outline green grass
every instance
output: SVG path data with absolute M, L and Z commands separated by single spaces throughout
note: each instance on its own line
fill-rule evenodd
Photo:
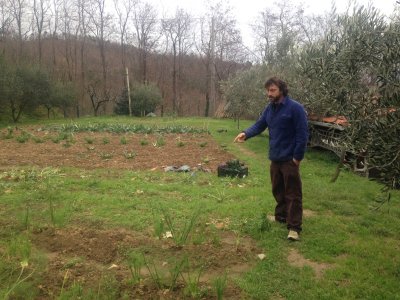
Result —
M 32 300 L 40 294 L 39 288 L 46 264 L 43 253 L 32 244 L 30 237 L 36 231 L 99 223 L 102 228 L 118 228 L 146 232 L 151 228 L 155 237 L 168 228 L 168 224 L 163 224 L 167 213 L 173 223 L 170 227 L 179 232 L 177 244 L 200 243 L 207 237 L 197 236 L 196 241 L 191 241 L 187 230 L 194 230 L 212 219 L 230 218 L 229 230 L 238 232 L 238 243 L 241 236 L 251 236 L 267 256 L 248 272 L 234 279 L 248 299 L 380 299 L 400 299 L 400 192 L 393 190 L 391 200 L 376 211 L 376 199 L 380 193 L 381 185 L 343 170 L 335 183 L 330 182 L 338 160 L 331 153 L 309 150 L 301 166 L 303 186 L 303 209 L 311 210 L 313 215 L 304 219 L 301 243 L 287 242 L 285 226 L 263 222 L 262 216 L 273 213 L 274 203 L 271 192 L 267 156 L 268 135 L 256 137 L 241 145 L 231 143 L 237 133 L 252 123 L 242 120 L 240 130 L 232 120 L 193 118 L 172 118 L 136 119 L 119 117 L 94 119 L 103 124 L 140 124 L 148 126 L 187 126 L 210 131 L 214 139 L 228 151 L 234 154 L 249 167 L 249 176 L 244 179 L 219 178 L 214 174 L 198 172 L 194 174 L 144 171 L 127 171 L 107 169 L 85 170 L 71 168 L 57 169 L 53 168 L 39 169 L 28 167 L 3 170 L 0 177 L 0 298 L 9 297 Z M 105 274 L 95 288 L 76 282 L 65 287 L 53 298 L 64 299 L 76 298 L 93 299 L 100 292 L 103 298 L 115 298 L 121 286 L 114 277 Z M 316 263 L 330 265 L 321 278 L 316 277 L 311 267 L 298 267 L 288 264 L 287 255 L 293 248 L 305 258 Z M 194 269 L 190 274 L 186 268 L 183 273 L 187 284 L 182 296 L 190 299 L 201 293 L 195 277 L 201 270 Z M 135 284 L 142 277 L 135 262 L 141 259 L 135 251 L 124 263 L 132 267 L 132 275 L 125 279 Z M 71 257 L 59 270 L 64 272 L 85 259 Z M 70 121 L 84 126 L 94 122 L 93 117 Z M 44 121 L 43 125 L 65 124 L 66 120 Z M 224 291 L 225 279 L 219 279 L 218 287 L 220 296 Z M 208 294 L 212 299 L 217 293 L 215 289 Z M 26 267 L 22 268 L 22 262 L 29 262 Z M 151 257 L 145 257 L 151 263 Z

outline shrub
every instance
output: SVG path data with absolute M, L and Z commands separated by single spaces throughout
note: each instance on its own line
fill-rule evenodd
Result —
M 134 87 L 131 93 L 131 106 L 133 115 L 138 116 L 144 116 L 149 113 L 153 112 L 160 103 L 162 99 L 161 93 L 159 89 L 155 85 L 149 84 L 142 84 Z M 129 102 L 127 92 L 128 91 L 124 90 L 120 96 L 117 101 L 114 111 L 116 114 L 125 115 L 129 115 Z

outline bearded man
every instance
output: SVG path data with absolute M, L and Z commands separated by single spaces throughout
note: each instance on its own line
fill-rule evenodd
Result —
M 269 133 L 269 145 L 270 173 L 273 195 L 276 201 L 275 214 L 275 221 L 282 223 L 286 223 L 289 231 L 287 238 L 293 241 L 297 241 L 300 239 L 299 235 L 302 230 L 302 217 L 303 213 L 302 200 L 302 186 L 299 169 L 301 161 L 303 160 L 308 138 L 308 130 L 306 113 L 302 105 L 288 96 L 288 89 L 286 83 L 282 80 L 276 77 L 272 77 L 266 81 L 264 85 L 269 102 L 258 121 L 250 127 L 237 135 L 233 142 L 242 142 L 261 133 L 268 127 Z

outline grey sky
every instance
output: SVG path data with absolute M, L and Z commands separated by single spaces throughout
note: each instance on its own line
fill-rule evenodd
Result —
M 259 12 L 264 11 L 266 7 L 270 7 L 274 5 L 275 0 L 225 0 L 232 9 L 234 15 L 235 15 L 242 33 L 245 44 L 251 47 L 252 41 L 252 34 L 249 26 L 253 21 Z M 186 10 L 196 17 L 199 17 L 203 15 L 210 0 L 144 0 L 156 6 L 161 14 L 165 16 L 169 16 L 173 15 L 177 7 L 182 8 Z M 295 5 L 300 3 L 304 3 L 304 9 L 307 14 L 322 14 L 325 12 L 330 10 L 332 3 L 332 0 L 292 0 L 291 2 Z M 376 1 L 368 0 L 358 0 L 357 3 L 363 5 L 367 5 L 370 3 L 384 13 L 390 15 L 393 11 L 396 0 L 380 0 Z M 334 2 L 339 12 L 344 11 L 348 5 L 349 0 L 335 0 Z M 216 1 L 211 0 L 215 3 Z

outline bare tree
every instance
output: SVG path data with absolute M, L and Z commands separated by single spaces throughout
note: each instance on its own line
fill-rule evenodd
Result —
M 87 7 L 87 12 L 90 18 L 89 27 L 90 31 L 93 35 L 98 45 L 101 62 L 103 82 L 105 89 L 107 85 L 107 72 L 106 49 L 106 41 L 110 36 L 112 32 L 112 16 L 107 12 L 106 7 L 106 0 L 92 0 L 91 7 Z
M 264 11 L 260 13 L 258 18 L 252 26 L 253 32 L 255 36 L 256 43 L 256 47 L 261 55 L 264 63 L 271 64 L 284 63 L 288 57 L 293 56 L 300 47 L 306 43 L 309 43 L 317 39 L 318 27 L 322 28 L 319 18 L 305 17 L 303 8 L 300 6 L 295 7 L 289 0 L 279 2 L 275 2 L 273 7 L 267 7 Z
M 66 76 L 68 81 L 72 81 L 74 76 L 73 77 L 74 72 L 73 55 L 72 41 L 74 29 L 73 28 L 73 21 L 74 17 L 73 4 L 72 2 L 64 1 L 62 8 L 62 14 L 61 18 L 62 24 L 62 33 L 64 40 L 64 55 L 67 66 L 65 72 L 66 70 Z
M 297 21 L 299 28 L 299 40 L 302 40 L 298 43 L 303 46 L 304 45 L 309 46 L 312 44 L 317 42 L 322 39 L 325 33 L 326 28 L 327 28 L 329 23 L 333 21 L 332 18 L 333 17 L 332 12 L 327 13 L 323 16 L 319 15 L 304 15 L 301 9 L 297 14 Z
M 26 17 L 27 4 L 27 0 L 8 0 L 8 7 L 10 8 L 10 12 L 13 18 L 13 23 L 15 23 L 17 30 L 18 41 L 17 60 L 18 61 L 22 58 L 23 52 L 23 39 L 24 41 L 26 35 L 29 30 L 26 26 L 24 18 Z
M 233 68 L 238 63 L 245 62 L 247 56 L 242 41 L 241 33 L 237 26 L 236 19 L 232 14 L 230 8 L 225 8 L 221 7 L 221 9 L 216 11 L 215 36 L 215 56 L 216 58 L 215 63 L 216 75 L 219 81 L 227 79 L 231 73 L 235 71 Z
M 137 3 L 137 0 L 114 0 L 114 5 L 118 18 L 118 22 L 120 38 L 121 50 L 121 61 L 123 70 L 125 70 L 126 66 L 126 42 L 128 22 L 131 14 L 134 7 Z
M 42 63 L 42 36 L 44 28 L 45 23 L 45 19 L 50 8 L 50 4 L 49 0 L 33 0 L 33 13 L 34 21 L 37 33 L 38 45 L 38 57 L 39 67 Z
M 78 34 L 80 38 L 79 40 L 80 50 L 80 80 L 79 89 L 80 99 L 83 100 L 86 94 L 86 76 L 85 51 L 86 41 L 88 29 L 88 20 L 89 18 L 87 12 L 89 4 L 89 0 L 76 0 L 75 4 L 77 8 L 78 20 L 78 25 L 76 31 L 76 40 L 78 40 Z M 80 115 L 80 103 L 79 98 L 76 104 L 76 112 L 78 118 Z
M 196 46 L 206 70 L 205 93 L 205 99 L 206 101 L 204 115 L 207 117 L 214 112 L 215 95 L 214 91 L 215 81 L 215 69 L 214 65 L 215 51 L 215 19 L 213 15 L 207 17 L 200 20 L 200 37 Z
M 106 104 L 112 99 L 109 95 L 109 88 L 107 78 L 107 69 L 106 48 L 106 44 L 109 38 L 112 33 L 112 18 L 111 14 L 107 12 L 105 0 L 92 0 L 90 7 L 87 7 L 87 11 L 89 18 L 89 22 L 88 27 L 94 38 L 96 40 L 99 51 L 102 70 L 102 91 L 96 91 L 96 97 L 99 98 L 98 103 L 100 103 L 105 113 L 106 108 Z M 89 94 L 92 100 L 91 92 Z
M 2 42 L 8 37 L 9 33 L 10 26 L 12 21 L 12 16 L 5 0 L 0 0 L 0 42 Z
M 241 51 L 242 45 L 240 32 L 236 26 L 236 22 L 231 12 L 231 8 L 225 6 L 223 2 L 219 2 L 214 6 L 209 7 L 206 19 L 201 20 L 200 38 L 197 45 L 197 48 L 201 56 L 207 72 L 206 81 L 206 99 L 205 116 L 214 116 L 218 105 L 217 100 L 218 87 L 217 76 L 223 80 L 223 73 L 229 73 L 229 69 L 227 72 L 223 71 L 223 66 L 220 62 L 225 59 L 237 60 L 244 51 Z
M 94 116 L 98 116 L 99 109 L 107 103 L 115 100 L 116 97 L 112 96 L 110 90 L 105 90 L 101 91 L 101 88 L 98 87 L 98 82 L 94 82 L 89 84 L 87 88 L 87 91 L 89 95 L 91 102 L 94 114 Z
M 135 31 L 135 37 L 139 51 L 140 69 L 141 67 L 142 81 L 143 83 L 147 83 L 148 80 L 147 75 L 147 59 L 148 53 L 154 49 L 159 37 L 157 33 L 157 12 L 155 8 L 151 5 L 147 3 L 140 3 L 135 7 L 133 20 Z
M 256 46 L 255 44 L 257 50 L 260 54 L 262 58 L 265 63 L 272 63 L 274 56 L 275 47 L 276 43 L 276 35 L 277 37 L 275 22 L 276 24 L 277 16 L 273 13 L 268 10 L 265 11 L 260 13 L 257 20 L 255 24 L 252 25 L 252 29 L 255 36 Z
M 186 54 L 191 45 L 190 38 L 191 29 L 192 23 L 192 18 L 188 13 L 181 9 L 177 9 L 174 18 L 162 20 L 162 27 L 167 39 L 171 41 L 171 49 L 173 58 L 172 69 L 172 86 L 173 94 L 172 98 L 173 102 L 173 112 L 178 112 L 180 107 L 180 86 L 179 82 L 182 78 L 182 58 L 184 54 Z
M 52 37 L 52 60 L 53 70 L 55 69 L 56 65 L 56 54 L 55 45 L 56 41 L 58 38 L 58 30 L 60 14 L 62 7 L 63 2 L 67 2 L 66 1 L 60 0 L 52 0 L 52 5 L 50 10 L 51 12 L 51 18 L 49 18 L 49 26 Z

